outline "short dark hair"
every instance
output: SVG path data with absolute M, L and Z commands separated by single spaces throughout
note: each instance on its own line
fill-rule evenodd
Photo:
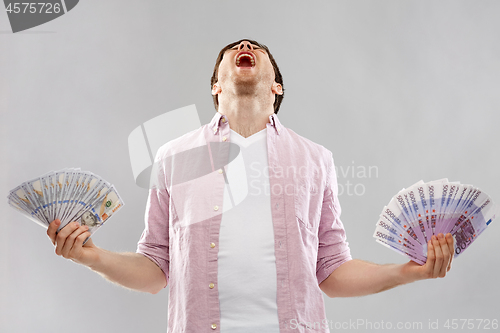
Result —
M 275 77 L 275 81 L 281 85 L 282 87 L 283 94 L 281 95 L 276 94 L 274 104 L 274 113 L 277 114 L 279 110 L 281 104 L 284 97 L 283 79 L 278 66 L 272 55 L 269 50 L 268 47 L 253 40 L 247 39 L 242 39 L 226 46 L 220 51 L 215 64 L 213 74 L 211 80 L 211 88 L 218 80 L 218 72 L 219 66 L 223 58 L 225 52 L 235 46 L 240 44 L 243 41 L 247 41 L 264 49 L 267 53 L 270 59 L 272 65 L 274 69 Z M 213 100 L 216 110 L 218 110 L 218 96 L 213 94 Z

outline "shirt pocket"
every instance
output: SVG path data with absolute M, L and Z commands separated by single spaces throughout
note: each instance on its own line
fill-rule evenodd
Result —
M 295 194 L 294 199 L 296 216 L 300 224 L 309 229 L 315 229 L 319 224 L 321 209 L 321 204 L 322 196 L 320 195 L 318 186 L 309 180 L 299 179 L 295 187 Z

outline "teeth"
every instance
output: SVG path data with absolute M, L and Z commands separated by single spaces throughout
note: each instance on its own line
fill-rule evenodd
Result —
M 240 63 L 240 59 L 243 57 L 247 57 L 250 58 L 251 64 L 253 66 L 255 66 L 255 61 L 253 57 L 251 55 L 247 54 L 243 54 L 239 56 L 236 60 L 236 64 L 238 67 Z

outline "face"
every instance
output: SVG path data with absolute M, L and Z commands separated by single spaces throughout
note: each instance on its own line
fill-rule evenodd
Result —
M 227 89 L 234 89 L 236 93 L 254 92 L 256 88 L 266 90 L 274 94 L 281 94 L 282 90 L 281 85 L 275 82 L 275 78 L 274 69 L 267 53 L 264 49 L 247 41 L 242 41 L 241 43 L 226 51 L 219 66 L 218 73 L 218 82 L 212 88 L 212 94 L 218 94 Z
M 96 219 L 92 214 L 91 212 L 87 211 L 82 215 L 81 220 L 83 225 L 94 226 L 96 223 Z

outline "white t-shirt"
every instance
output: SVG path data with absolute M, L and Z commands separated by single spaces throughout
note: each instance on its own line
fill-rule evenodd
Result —
M 267 128 L 246 138 L 231 130 L 230 141 L 240 146 L 240 155 L 227 168 L 227 181 L 223 204 L 233 208 L 223 212 L 220 230 L 218 261 L 218 284 L 221 318 L 221 333 L 252 333 L 256 332 L 279 333 L 279 323 L 276 298 L 277 292 L 277 283 L 274 247 L 274 235 L 271 211 L 267 150 Z

